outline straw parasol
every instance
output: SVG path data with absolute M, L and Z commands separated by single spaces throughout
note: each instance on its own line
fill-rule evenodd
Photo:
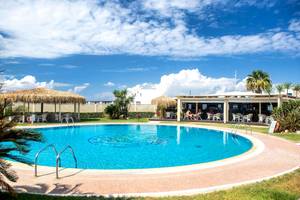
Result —
M 85 103 L 85 98 L 82 96 L 69 92 L 64 91 L 60 91 L 44 88 L 33 88 L 35 89 L 23 90 L 19 90 L 0 94 L 0 99 L 9 100 L 15 102 L 38 103 Z
M 176 106 L 176 100 L 173 99 L 173 98 L 165 96 L 161 96 L 156 98 L 155 98 L 151 100 L 151 104 L 159 106 L 163 106 L 167 107 L 172 106 Z
M 84 97 L 74 93 L 65 91 L 59 91 L 41 87 L 32 89 L 24 90 L 19 90 L 0 94 L 0 100 L 6 101 L 17 102 L 23 102 L 25 108 L 25 103 L 28 103 L 28 111 L 29 109 L 29 103 L 33 103 L 33 113 L 35 109 L 35 103 L 41 103 L 41 111 L 43 114 L 43 104 L 46 103 L 54 104 L 55 106 L 55 114 L 56 112 L 56 104 L 59 104 L 59 119 L 61 119 L 61 104 L 69 104 L 73 103 L 74 105 L 74 114 L 76 111 L 76 104 L 78 104 L 77 109 L 78 113 L 78 117 L 80 120 L 80 105 L 81 103 L 85 103 L 85 99 Z M 23 121 L 25 120 L 23 115 Z

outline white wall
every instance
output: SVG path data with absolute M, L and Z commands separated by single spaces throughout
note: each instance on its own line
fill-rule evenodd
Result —
M 81 104 L 80 107 L 80 112 L 83 113 L 103 112 L 105 108 L 108 104 L 107 104 L 88 103 L 90 104 Z M 133 104 L 129 106 L 129 111 L 132 112 L 154 112 L 156 111 L 156 107 L 155 105 L 147 104 Z M 74 104 L 62 104 L 61 107 L 61 112 L 74 112 Z M 44 112 L 54 112 L 55 108 L 54 104 L 44 104 Z M 34 111 L 37 112 L 41 112 L 41 104 L 35 104 L 34 107 Z M 29 112 L 33 112 L 33 104 L 29 104 Z M 22 103 L 17 103 L 13 105 L 16 106 L 21 106 L 24 104 Z M 57 103 L 56 108 L 57 113 L 59 110 L 59 106 Z M 27 110 L 28 105 L 27 102 L 25 106 Z

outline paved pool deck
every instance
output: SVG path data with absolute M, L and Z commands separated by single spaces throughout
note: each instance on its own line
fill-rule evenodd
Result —
M 17 163 L 13 163 L 13 169 L 17 171 L 19 178 L 18 182 L 13 184 L 14 188 L 21 192 L 37 193 L 55 195 L 83 195 L 126 196 L 162 196 L 185 195 L 191 195 L 225 189 L 240 185 L 264 180 L 290 172 L 300 167 L 300 147 L 294 143 L 274 136 L 252 132 L 252 134 L 239 131 L 240 134 L 249 138 L 254 142 L 254 147 L 248 152 L 242 155 L 220 161 L 203 164 L 152 170 L 111 170 L 107 171 L 101 170 L 63 169 L 59 171 L 60 178 L 56 180 L 54 167 L 47 167 L 39 166 L 38 170 L 39 176 L 35 177 L 33 167 Z M 199 125 L 185 125 L 188 126 L 213 129 L 208 127 Z M 213 128 L 219 130 L 229 131 L 231 129 L 221 128 Z

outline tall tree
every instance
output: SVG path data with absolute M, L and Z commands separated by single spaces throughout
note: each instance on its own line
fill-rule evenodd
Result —
M 282 92 L 283 92 L 284 88 L 282 84 L 277 84 L 279 85 L 276 85 L 277 92 L 278 92 L 280 96 Z
M 296 93 L 296 97 L 298 97 L 298 93 L 300 92 L 300 84 L 295 84 L 293 88 L 293 89 Z
M 267 73 L 260 70 L 256 70 L 249 74 L 247 78 L 246 83 L 247 90 L 248 90 L 252 91 L 256 93 L 260 93 L 260 94 L 272 85 L 272 83 L 268 74 Z
M 286 89 L 286 95 L 288 95 L 289 88 L 290 90 L 292 86 L 292 83 L 288 82 L 287 82 L 283 84 L 284 89 Z

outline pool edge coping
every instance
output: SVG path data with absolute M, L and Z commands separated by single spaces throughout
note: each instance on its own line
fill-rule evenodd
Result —
M 71 168 L 58 168 L 61 169 L 66 169 L 72 172 L 80 170 L 84 173 L 94 173 L 96 172 L 100 174 L 156 174 L 163 174 L 183 172 L 193 171 L 207 169 L 231 164 L 249 159 L 258 155 L 263 152 L 265 146 L 260 140 L 255 138 L 248 134 L 242 133 L 239 129 L 236 134 L 247 139 L 251 141 L 252 147 L 248 150 L 240 154 L 226 158 L 218 160 L 201 163 L 188 165 L 167 167 L 153 168 L 131 169 L 93 169 Z M 150 123 L 146 123 L 130 122 L 124 123 L 120 122 L 116 123 L 111 123 L 93 123 L 83 124 L 75 123 L 74 126 L 82 126 L 105 125 L 122 125 L 126 124 L 131 125 L 151 125 L 174 126 L 178 126 L 194 128 L 202 128 L 210 130 L 225 131 L 229 133 L 234 134 L 230 132 L 230 129 L 191 124 L 176 124 L 160 123 L 156 124 Z M 68 127 L 74 125 L 62 124 L 54 124 L 56 125 L 31 126 L 22 126 L 16 128 L 27 129 L 49 128 L 62 127 Z M 33 170 L 33 166 L 29 166 L 25 164 L 17 162 L 9 161 L 14 164 L 15 169 L 24 169 L 24 168 Z M 38 165 L 39 171 L 50 170 L 55 170 L 55 166 L 50 166 Z

